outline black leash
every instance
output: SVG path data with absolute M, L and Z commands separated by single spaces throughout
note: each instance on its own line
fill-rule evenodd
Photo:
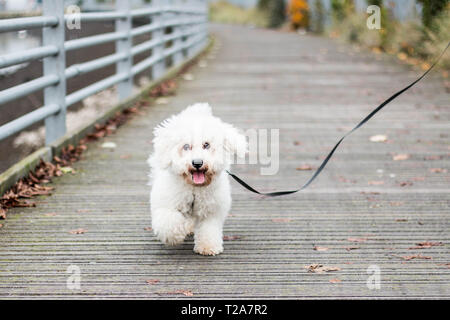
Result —
M 427 71 L 423 75 L 406 87 L 399 91 L 394 94 L 383 102 L 351 130 L 344 135 L 337 143 L 330 152 L 320 166 L 313 175 L 300 189 L 287 191 L 282 191 L 270 192 L 266 193 L 258 191 L 249 185 L 244 181 L 234 174 L 228 171 L 227 172 L 231 177 L 248 190 L 254 193 L 266 196 L 273 197 L 281 196 L 290 194 L 298 192 L 308 187 L 317 177 L 322 171 L 338 147 L 345 138 L 362 126 L 371 119 L 371 118 L 388 104 L 402 94 L 408 90 L 424 78 L 435 66 L 440 60 L 450 45 L 450 41 L 446 47 L 437 59 Z

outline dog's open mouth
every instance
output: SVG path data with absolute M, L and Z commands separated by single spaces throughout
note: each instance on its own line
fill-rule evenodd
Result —
M 192 180 L 196 185 L 200 185 L 204 184 L 206 180 L 205 175 L 206 170 L 194 170 L 196 171 L 191 171 L 192 176 Z

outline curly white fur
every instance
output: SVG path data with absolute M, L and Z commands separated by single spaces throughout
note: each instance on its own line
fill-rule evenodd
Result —
M 223 239 L 222 228 L 231 206 L 231 197 L 230 186 L 227 173 L 234 155 L 241 157 L 245 155 L 247 148 L 246 138 L 233 126 L 223 122 L 218 118 L 212 115 L 211 107 L 205 103 L 200 103 L 190 106 L 180 113 L 167 119 L 154 129 L 154 151 L 148 161 L 151 168 L 150 176 L 152 188 L 150 198 L 153 231 L 159 240 L 168 245 L 175 245 L 183 242 L 187 234 L 194 233 L 194 252 L 205 255 L 215 255 L 223 252 Z M 194 168 L 193 159 L 202 160 L 202 168 Z

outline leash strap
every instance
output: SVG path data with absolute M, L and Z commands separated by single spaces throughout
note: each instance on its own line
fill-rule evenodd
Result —
M 435 66 L 440 60 L 450 45 L 450 41 L 446 47 L 437 59 L 431 66 L 423 75 L 413 82 L 401 90 L 397 92 L 383 102 L 377 107 L 368 115 L 352 129 L 343 136 L 336 144 L 310 179 L 302 186 L 298 189 L 294 190 L 270 192 L 266 193 L 258 191 L 234 174 L 228 171 L 227 172 L 232 178 L 245 188 L 250 191 L 257 194 L 266 196 L 270 197 L 274 197 L 286 195 L 294 193 L 301 191 L 309 186 L 317 177 L 320 174 L 327 164 L 340 144 L 342 143 L 345 138 L 358 129 L 371 119 L 371 118 L 388 104 L 402 94 L 408 90 L 424 78 Z

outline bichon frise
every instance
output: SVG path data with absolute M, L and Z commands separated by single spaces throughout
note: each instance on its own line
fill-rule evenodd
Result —
M 188 234 L 194 233 L 194 252 L 204 255 L 213 255 L 220 254 L 223 250 L 223 224 L 231 206 L 231 197 L 230 186 L 227 173 L 234 156 L 245 157 L 247 146 L 246 138 L 233 126 L 223 122 L 212 114 L 211 107 L 207 104 L 199 103 L 188 107 L 180 113 L 167 119 L 154 129 L 154 151 L 148 161 L 151 168 L 150 176 L 152 188 L 150 198 L 150 202 L 152 218 L 152 229 L 159 240 L 166 244 L 173 245 L 183 242 Z

